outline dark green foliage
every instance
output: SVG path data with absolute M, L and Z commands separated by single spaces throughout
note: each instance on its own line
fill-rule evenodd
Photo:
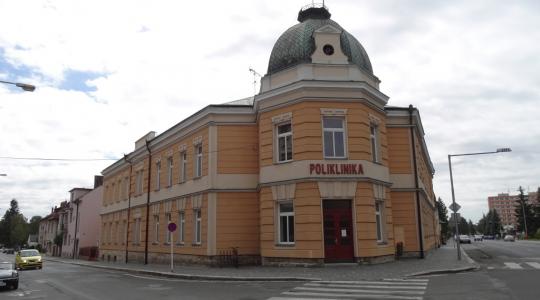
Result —
M 438 211 L 439 217 L 439 221 L 441 225 L 441 236 L 445 238 L 446 239 L 452 234 L 449 232 L 449 228 L 448 211 L 444 203 L 440 197 L 436 203 Z
M 18 203 L 16 199 L 12 199 L 10 203 L 10 209 L 6 211 L 0 223 L 0 244 L 3 244 L 7 247 L 18 247 L 24 245 L 28 237 L 28 225 L 26 220 L 19 210 Z
M 519 190 L 519 198 L 516 202 L 515 209 L 515 215 L 517 219 L 517 231 L 522 232 L 526 232 L 527 235 L 533 235 L 537 229 L 537 225 L 538 221 L 535 217 L 535 207 L 528 202 L 528 197 L 524 193 L 523 189 L 520 185 Z

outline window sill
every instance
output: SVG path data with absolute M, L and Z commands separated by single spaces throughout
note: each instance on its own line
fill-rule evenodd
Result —
M 132 243 L 132 246 L 140 246 L 140 243 Z
M 273 163 L 277 165 L 283 164 L 290 163 L 294 161 L 293 159 L 289 160 L 283 161 L 277 161 Z
M 192 243 L 192 246 L 195 247 L 201 247 L 202 245 L 202 243 Z
M 377 245 L 380 246 L 387 246 L 388 244 L 388 242 L 386 241 L 377 241 Z
M 202 178 L 202 176 L 197 176 L 193 177 L 193 180 L 197 180 Z
M 185 246 L 185 243 L 181 242 L 183 243 L 177 243 L 174 245 L 179 246 L 182 247 L 180 246 Z
M 153 242 L 152 245 L 159 245 L 159 242 Z
M 278 243 L 274 245 L 277 247 L 284 248 L 290 248 L 295 247 L 295 243 Z
M 325 160 L 348 160 L 348 157 L 324 157 Z

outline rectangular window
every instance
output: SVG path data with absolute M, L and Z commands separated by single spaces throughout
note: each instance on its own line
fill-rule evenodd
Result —
M 166 233 L 166 243 L 169 244 L 171 243 L 172 232 L 168 231 L 168 227 L 169 226 L 165 227 Z M 171 215 L 170 213 L 166 213 L 166 216 L 167 224 L 170 224 L 172 220 L 171 219 Z
M 279 230 L 278 228 L 279 236 L 279 244 L 294 244 L 294 210 L 292 202 L 282 202 L 278 204 Z
M 324 152 L 324 156 L 328 158 L 345 158 L 345 136 L 344 119 L 337 117 L 323 117 L 323 136 Z
M 112 183 L 112 197 L 111 202 L 113 202 L 117 200 L 116 197 L 116 187 L 115 183 Z
M 123 227 L 121 241 L 122 239 L 122 244 L 123 246 L 126 242 L 127 244 L 127 221 L 123 221 Z
M 187 153 L 186 151 L 182 151 L 180 155 L 181 164 L 180 167 L 180 181 L 181 183 L 186 181 L 187 179 Z
M 161 181 L 160 182 L 161 174 L 161 162 L 157 162 L 156 165 L 156 183 L 155 190 L 159 190 L 160 189 L 160 185 Z
M 195 171 L 195 177 L 201 177 L 202 175 L 202 171 L 203 153 L 203 149 L 202 144 L 200 144 L 195 147 L 196 158 Z
M 114 243 L 117 244 L 119 244 L 122 239 L 121 238 L 121 234 L 119 222 L 116 222 L 115 225 L 115 239 Z
M 143 190 L 143 171 L 141 170 L 136 172 L 136 192 L 138 195 L 142 194 Z
M 126 177 L 124 179 L 124 195 L 123 199 L 126 200 L 128 199 L 130 190 L 129 183 L 129 179 L 130 178 Z
M 114 230 L 112 221 L 109 225 L 109 229 L 110 231 L 108 236 L 109 238 L 109 244 L 112 244 L 114 239 Z
M 377 241 L 379 242 L 383 242 L 384 240 L 383 222 L 383 218 L 384 202 L 382 201 L 375 201 L 375 213 L 376 221 Z
M 291 122 L 286 124 L 282 124 L 277 126 L 277 146 L 278 162 L 284 162 L 292 160 L 292 131 Z
M 201 244 L 201 210 L 199 209 L 195 209 L 194 212 L 194 244 Z
M 154 215 L 154 242 L 157 243 L 159 242 L 159 215 Z
M 172 186 L 173 178 L 173 158 L 171 157 L 170 156 L 167 160 L 167 187 L 171 187 Z
M 182 210 L 180 213 L 179 211 L 178 226 L 178 242 L 179 244 L 183 244 L 185 240 L 185 214 Z
M 379 149 L 378 132 L 378 128 L 376 125 L 372 124 L 370 126 L 370 136 L 371 144 L 372 158 L 373 162 L 379 162 Z
M 141 218 L 136 218 L 135 221 L 135 223 L 133 231 L 133 241 L 135 244 L 139 244 L 141 240 Z

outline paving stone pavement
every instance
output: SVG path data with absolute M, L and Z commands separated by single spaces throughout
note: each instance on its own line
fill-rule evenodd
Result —
M 257 266 L 226 267 L 222 268 L 196 265 L 175 265 L 174 272 L 170 273 L 170 265 L 162 264 L 153 264 L 121 263 L 93 262 L 63 258 L 44 256 L 45 260 L 89 266 L 152 275 L 175 277 L 190 279 L 227 280 L 304 280 L 308 281 L 315 280 L 338 281 L 373 280 L 389 278 L 404 278 L 416 275 L 459 272 L 473 270 L 479 267 L 463 252 L 461 261 L 457 261 L 457 251 L 453 242 L 450 241 L 445 245 L 428 253 L 424 259 L 412 258 L 406 258 L 391 262 L 381 264 L 369 265 L 347 264 L 343 265 L 335 264 L 318 267 L 279 267 Z

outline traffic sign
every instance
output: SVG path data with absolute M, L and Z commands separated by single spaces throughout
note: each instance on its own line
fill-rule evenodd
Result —
M 455 202 L 453 203 L 448 207 L 454 212 L 456 212 L 460 210 L 461 206 Z
M 177 227 L 176 224 L 171 222 L 171 223 L 168 224 L 168 229 L 170 232 L 174 232 L 175 231 Z
M 455 223 L 456 222 L 456 218 L 458 223 L 460 221 L 460 217 L 461 217 L 459 213 L 451 213 L 450 223 L 451 221 L 451 223 Z

